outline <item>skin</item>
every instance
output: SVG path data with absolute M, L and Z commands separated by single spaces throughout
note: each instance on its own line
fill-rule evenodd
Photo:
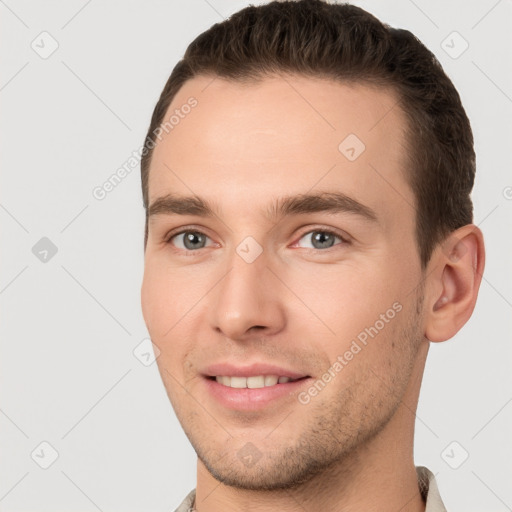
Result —
M 333 512 L 372 510 L 400 512 L 424 510 L 413 460 L 414 421 L 423 371 L 430 343 L 450 339 L 465 323 L 473 311 L 484 266 L 484 245 L 481 231 L 472 224 L 454 231 L 434 252 L 426 271 L 422 272 L 415 237 L 415 197 L 404 178 L 406 166 L 405 119 L 393 91 L 297 76 L 282 75 L 245 85 L 211 77 L 197 77 L 184 84 L 169 108 L 169 113 L 194 96 L 199 103 L 154 149 L 149 182 L 149 202 L 167 193 L 197 195 L 219 203 L 218 217 L 154 215 L 150 219 L 141 296 L 143 316 L 152 340 L 161 352 L 157 362 L 165 388 L 178 418 L 198 456 L 196 508 L 199 512 L 328 510 Z M 373 325 L 397 300 L 403 308 L 306 406 L 291 395 L 255 413 L 225 409 L 208 394 L 200 370 L 212 362 L 271 362 L 320 379 L 363 329 Z M 379 221 L 373 224 L 354 214 L 320 212 L 269 220 L 263 213 L 272 199 L 281 195 L 338 190 L 375 210 Z M 337 148 L 349 133 L 356 134 L 367 149 L 352 163 Z M 184 226 L 206 234 L 206 242 L 186 251 L 181 234 L 167 241 L 168 234 Z M 264 249 L 255 261 L 248 264 L 235 249 L 249 235 Z M 349 242 L 334 237 L 331 249 L 316 248 L 311 235 L 321 229 L 339 231 Z M 250 441 L 260 457 L 252 467 L 243 464 L 237 453 Z

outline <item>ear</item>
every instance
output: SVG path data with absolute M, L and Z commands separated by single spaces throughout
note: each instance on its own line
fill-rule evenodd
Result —
M 485 251 L 482 231 L 474 224 L 468 224 L 452 232 L 435 250 L 427 269 L 427 293 L 425 297 L 425 335 L 430 341 L 439 342 L 452 338 L 462 327 L 470 317 L 474 309 L 485 265 Z

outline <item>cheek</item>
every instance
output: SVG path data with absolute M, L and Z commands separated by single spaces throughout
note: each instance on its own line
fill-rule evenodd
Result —
M 327 342 L 333 349 L 337 350 L 341 348 L 366 328 L 371 326 L 379 319 L 379 315 L 386 312 L 399 297 L 398 291 L 393 284 L 392 276 L 385 274 L 386 269 L 376 268 L 375 262 L 367 265 L 358 265 L 347 262 L 342 265 L 319 266 L 313 271 L 306 269 L 294 275 L 295 284 L 292 288 L 327 329 L 321 329 L 329 334 L 332 343 Z
M 152 337 L 156 339 L 163 336 L 172 326 L 176 322 L 175 318 L 179 314 L 180 304 L 183 304 L 180 288 L 170 271 L 153 259 L 146 262 L 141 290 L 141 302 L 143 315 L 148 329 Z
M 161 316 L 159 312 L 160 306 L 162 302 L 163 289 L 153 266 L 146 261 L 141 289 L 141 302 L 142 312 L 146 325 L 151 336 L 153 336 L 153 330 L 158 326 L 158 321 Z
M 208 288 L 208 283 L 198 276 L 198 271 L 191 266 L 187 269 L 175 269 L 156 257 L 146 260 L 141 292 L 141 301 L 143 316 L 149 331 L 154 340 L 171 340 L 179 331 L 183 330 L 188 320 L 195 317 L 200 311 L 200 302 Z
M 191 307 L 190 300 L 185 297 L 183 286 L 176 279 L 177 272 L 171 272 L 162 265 L 157 264 L 153 261 L 147 261 L 145 268 L 141 291 L 141 300 L 143 315 L 152 342 L 158 347 L 160 352 L 156 361 L 160 374 L 172 403 L 175 405 L 175 397 L 177 384 L 176 380 L 183 381 L 182 374 L 181 362 L 187 349 L 186 345 L 187 333 L 189 328 L 187 312 Z

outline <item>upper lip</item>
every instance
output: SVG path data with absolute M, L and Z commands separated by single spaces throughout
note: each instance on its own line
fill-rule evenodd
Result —
M 248 365 L 238 365 L 227 363 L 216 363 L 206 367 L 203 373 L 208 377 L 217 376 L 229 376 L 244 377 L 274 375 L 288 377 L 292 379 L 296 379 L 309 376 L 306 374 L 284 368 L 276 365 L 263 363 L 255 363 Z

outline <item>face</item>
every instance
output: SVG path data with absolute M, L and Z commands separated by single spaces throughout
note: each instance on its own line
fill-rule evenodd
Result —
M 391 91 L 310 78 L 289 76 L 263 79 L 260 83 L 242 84 L 200 76 L 186 83 L 173 100 L 165 119 L 194 96 L 198 103 L 156 144 L 149 175 L 149 228 L 141 297 L 143 315 L 152 340 L 160 352 L 157 364 L 170 401 L 203 466 L 217 479 L 231 486 L 249 489 L 291 488 L 353 457 L 391 424 L 417 370 L 417 350 L 423 338 L 419 255 L 415 240 L 415 198 L 404 178 L 406 168 L 405 119 Z M 203 203 L 161 200 L 170 194 L 177 200 L 194 195 Z M 299 380 L 277 383 L 271 375 L 292 377 Z M 214 376 L 233 376 L 228 387 L 226 378 L 217 383 Z

